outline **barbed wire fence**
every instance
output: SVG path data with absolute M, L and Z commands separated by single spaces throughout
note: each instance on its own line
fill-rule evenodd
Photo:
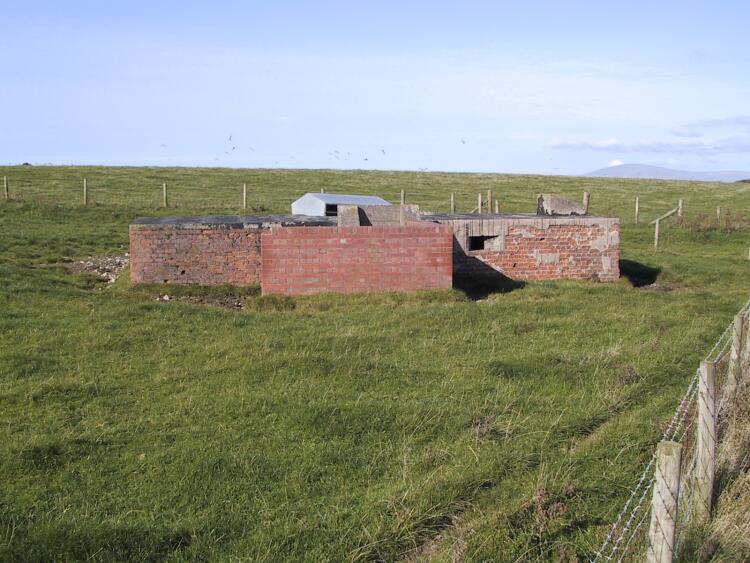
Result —
M 127 206 L 147 208 L 213 208 L 256 209 L 266 205 L 265 198 L 259 202 L 259 195 L 253 185 L 248 191 L 248 182 L 229 183 L 220 178 L 214 178 L 210 174 L 200 177 L 175 174 L 168 177 L 142 176 L 125 177 L 115 174 L 108 176 L 104 173 L 96 173 L 79 177 L 71 175 L 20 176 L 3 176 L 0 180 L 2 187 L 0 200 L 28 202 L 65 207 L 81 207 L 102 205 L 111 206 Z
M 290 194 L 322 191 L 329 185 L 326 177 L 302 176 L 291 170 L 228 170 L 216 171 L 210 168 L 204 171 L 169 169 L 103 167 L 82 171 L 74 167 L 65 170 L 33 168 L 20 168 L 0 173 L 0 203 L 37 204 L 62 208 L 109 207 L 123 207 L 146 210 L 187 210 L 238 213 L 259 213 L 288 208 Z
M 710 517 L 715 474 L 716 447 L 738 388 L 750 385 L 750 300 L 748 300 L 705 357 L 689 384 L 676 410 L 661 437 L 662 443 L 678 445 L 678 467 L 676 492 L 665 486 L 657 487 L 657 481 L 663 482 L 667 476 L 659 471 L 659 448 L 653 454 L 593 559 L 593 563 L 642 559 L 664 563 L 681 553 L 685 543 L 685 530 L 697 520 Z M 748 451 L 739 464 L 741 469 L 749 467 L 750 455 Z M 666 527 L 660 517 L 665 515 L 668 522 Z M 651 515 L 651 527 L 644 526 Z M 711 385 L 719 378 L 722 385 Z

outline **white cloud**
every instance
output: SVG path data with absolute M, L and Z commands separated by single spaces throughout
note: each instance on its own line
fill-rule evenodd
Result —
M 686 125 L 686 128 L 690 129 L 705 128 L 720 128 L 724 127 L 729 128 L 738 128 L 744 130 L 750 131 L 750 116 L 746 115 L 740 115 L 723 118 L 698 121 Z
M 616 159 L 609 161 L 609 166 L 618 166 L 623 164 L 623 161 Z
M 583 141 L 576 140 L 566 141 L 555 140 L 547 145 L 552 148 L 565 149 L 579 149 L 595 151 L 607 151 L 644 153 L 709 155 L 724 154 L 743 154 L 750 153 L 750 134 L 711 140 L 687 140 L 683 141 L 665 140 L 640 140 L 628 142 L 621 142 L 615 139 Z
M 702 137 L 703 133 L 699 131 L 688 129 L 690 128 L 676 128 L 671 131 L 672 135 L 679 137 L 688 138 L 693 138 Z
M 607 150 L 618 147 L 623 145 L 615 138 L 607 138 L 609 139 L 587 141 L 573 140 L 563 140 L 555 139 L 547 145 L 554 148 L 586 148 L 594 150 Z

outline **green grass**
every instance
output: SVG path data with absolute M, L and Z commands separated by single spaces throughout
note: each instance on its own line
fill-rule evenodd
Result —
M 425 543 L 417 556 L 449 561 L 456 551 L 467 561 L 590 557 L 626 498 L 699 361 L 748 296 L 750 229 L 740 213 L 750 206 L 750 186 L 494 175 L 266 170 L 11 167 L 0 169 L 10 180 L 12 201 L 0 201 L 0 513 L 0 560 L 397 560 Z M 107 288 L 85 275 L 68 274 L 61 260 L 127 250 L 127 224 L 138 215 L 239 212 L 241 183 L 247 181 L 253 204 L 266 212 L 284 212 L 293 198 L 306 191 L 377 193 L 395 201 L 403 188 L 408 200 L 431 210 L 447 210 L 450 191 L 467 210 L 480 192 L 491 188 L 505 211 L 532 211 L 536 192 L 558 192 L 578 199 L 584 188 L 592 193 L 593 212 L 623 216 L 622 258 L 659 270 L 657 282 L 673 291 L 638 290 L 624 279 L 612 284 L 544 282 L 475 302 L 456 291 L 404 295 L 332 296 L 274 300 L 234 288 L 168 290 L 236 296 L 248 303 L 243 312 L 154 298 L 162 287 L 130 287 L 124 278 Z M 685 198 L 686 221 L 663 226 L 661 251 L 652 250 L 652 228 L 631 225 L 633 197 L 640 194 L 644 220 L 654 218 Z M 81 209 L 79 180 L 89 178 L 91 206 Z M 711 220 L 718 204 L 733 214 L 718 230 Z M 158 209 L 161 182 L 169 183 L 171 210 Z

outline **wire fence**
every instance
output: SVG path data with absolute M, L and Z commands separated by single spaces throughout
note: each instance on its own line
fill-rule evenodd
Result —
M 144 208 L 235 209 L 243 209 L 243 183 L 231 184 L 206 177 L 202 179 L 190 177 L 183 178 L 177 177 L 165 181 L 161 178 L 142 178 L 125 180 L 115 175 L 111 177 L 91 177 L 79 178 L 46 176 L 42 179 L 4 177 L 2 187 L 4 199 L 67 207 L 94 206 L 99 205 Z M 262 211 L 275 203 L 275 199 L 265 194 L 261 197 L 251 186 L 247 191 L 246 209 Z M 168 195 L 165 203 L 164 192 Z
M 133 167 L 20 167 L 0 167 L 0 202 L 4 200 L 72 208 L 87 206 L 112 206 L 146 210 L 167 208 L 189 212 L 211 211 L 233 213 L 281 212 L 288 209 L 291 200 L 308 192 L 328 191 L 378 195 L 391 202 L 413 203 L 433 212 L 476 212 L 479 200 L 483 213 L 535 212 L 536 195 L 544 188 L 527 181 L 521 187 L 509 184 L 501 177 L 468 182 L 460 176 L 363 171 L 306 171 L 287 169 L 226 169 L 214 168 L 196 169 Z M 584 208 L 591 201 L 595 214 L 623 217 L 623 222 L 631 223 L 632 196 L 589 198 L 584 190 Z M 667 204 L 672 205 L 671 196 L 655 195 L 635 197 L 643 226 Z M 578 186 L 561 190 L 559 194 L 578 202 L 581 193 Z M 168 205 L 164 206 L 163 189 L 166 183 Z M 482 183 L 491 189 L 475 191 Z M 243 184 L 247 188 L 243 199 Z M 669 233 L 662 232 L 663 240 Z
M 706 391 L 702 389 L 700 368 L 691 380 L 667 427 L 661 436 L 662 440 L 681 444 L 683 454 L 680 466 L 678 492 L 676 499 L 661 498 L 658 490 L 654 502 L 662 503 L 666 506 L 676 506 L 674 535 L 677 539 L 672 549 L 672 557 L 679 555 L 685 546 L 685 530 L 691 526 L 696 510 L 697 488 L 702 482 L 715 477 L 699 473 L 697 434 L 699 394 Z M 592 561 L 598 562 L 642 560 L 651 547 L 647 524 L 652 512 L 652 500 L 657 479 L 657 456 L 656 451 L 647 464 Z M 704 362 L 715 366 L 720 392 L 715 403 L 717 407 L 712 414 L 717 423 L 718 431 L 711 429 L 716 443 L 721 436 L 738 382 L 730 371 L 738 368 L 740 375 L 740 385 L 747 385 L 750 378 L 750 299 L 719 338 L 705 357 Z M 750 457 L 749 451 L 741 463 L 742 468 L 747 468 Z M 650 553 L 649 560 L 660 561 Z M 704 507 L 710 513 L 710 506 Z

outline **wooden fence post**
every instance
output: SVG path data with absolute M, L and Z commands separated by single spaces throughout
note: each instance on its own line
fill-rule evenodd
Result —
M 85 177 L 83 180 L 83 206 L 87 206 L 88 196 L 87 184 L 87 180 Z
M 481 191 L 478 195 L 477 203 L 478 201 L 477 209 L 477 213 L 480 214 L 481 214 L 482 210 L 482 196 Z
M 647 559 L 647 563 L 672 563 L 674 552 L 678 506 L 680 472 L 682 447 L 679 443 L 665 440 L 659 443 L 657 447 L 656 457 L 655 480 L 653 488 Z
M 640 202 L 639 197 L 635 197 L 635 224 L 639 224 L 639 214 Z
M 588 214 L 590 202 L 590 193 L 584 190 L 583 195 L 583 203 L 584 211 L 587 215 Z
M 5 200 L 9 200 L 9 192 L 8 181 L 7 176 L 4 176 L 4 196 Z
M 499 200 L 495 199 L 495 214 L 499 214 Z
M 684 204 L 683 199 L 679 199 L 677 209 L 678 209 L 677 214 L 678 217 L 681 218 L 683 217 L 684 208 Z
M 451 191 L 450 198 L 450 211 L 451 213 L 455 213 L 455 194 L 452 192 Z
M 325 188 L 321 188 L 320 191 L 320 193 L 325 193 Z
M 696 442 L 695 495 L 694 520 L 698 525 L 705 523 L 709 520 L 712 507 L 715 471 L 717 430 L 716 426 L 716 383 L 715 364 L 711 362 L 701 362 L 698 393 L 698 424 Z
M 660 220 L 656 220 L 655 224 L 654 241 L 654 249 L 658 249 L 659 244 L 660 226 Z
M 492 191 L 488 189 L 487 194 L 486 204 L 487 206 L 487 213 L 491 213 L 492 211 Z
M 720 227 L 721 215 L 721 207 L 719 206 L 717 206 L 716 210 L 717 222 L 717 226 Z
M 404 205 L 405 203 L 405 191 L 403 190 L 401 190 L 400 195 L 400 201 L 401 205 Z
M 738 383 L 742 378 L 743 333 L 744 325 L 743 315 L 740 313 L 735 316 L 733 323 L 731 335 L 731 345 L 730 349 L 727 376 L 725 384 L 726 396 L 733 402 Z
M 743 326 L 744 342 L 741 348 L 740 361 L 740 379 L 743 380 L 750 377 L 750 310 L 743 315 Z
M 162 189 L 162 207 L 166 208 L 168 205 L 167 188 L 167 184 L 163 182 Z
M 247 210 L 247 187 L 246 183 L 243 183 L 242 198 L 242 206 L 243 210 Z

